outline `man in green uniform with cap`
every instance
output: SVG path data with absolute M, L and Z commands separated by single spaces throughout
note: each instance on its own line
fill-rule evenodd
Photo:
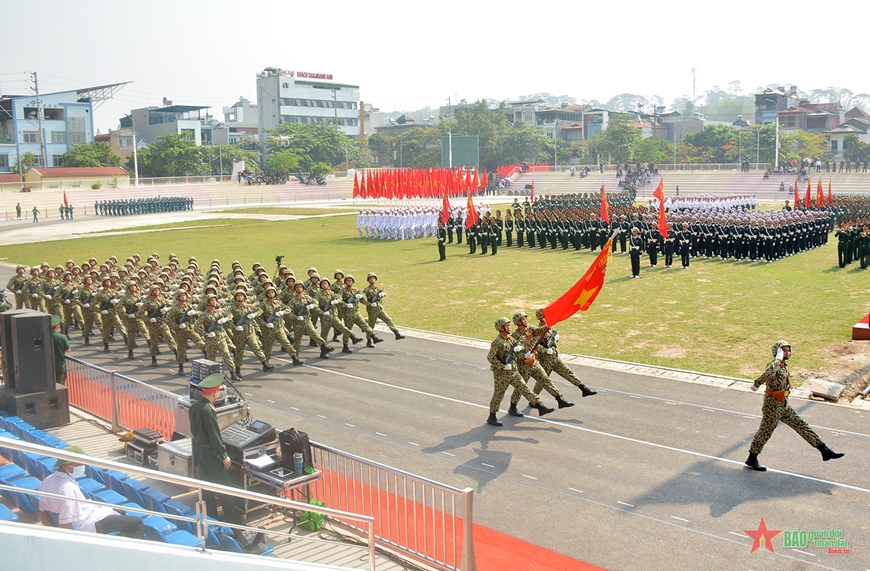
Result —
M 57 315 L 52 315 L 51 318 L 54 364 L 55 382 L 65 386 L 66 372 L 65 355 L 71 352 L 71 347 L 68 338 L 60 332 L 61 318 Z
M 198 477 L 203 480 L 217 484 L 228 486 L 232 485 L 229 472 L 231 462 L 221 438 L 214 402 L 218 396 L 223 380 L 222 373 L 213 373 L 200 382 L 203 398 L 190 405 L 189 414 L 195 461 L 198 468 Z M 243 524 L 241 509 L 234 497 L 203 490 L 202 496 L 206 504 L 207 514 L 217 519 L 217 501 L 219 498 L 223 511 L 223 521 L 233 524 Z

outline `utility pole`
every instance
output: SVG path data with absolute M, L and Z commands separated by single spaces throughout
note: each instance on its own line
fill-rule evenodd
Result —
M 137 132 L 133 131 L 133 146 L 134 168 L 134 186 L 138 188 L 139 186 L 139 182 L 138 163 L 137 150 L 136 133 Z
M 448 130 L 448 158 L 449 162 L 448 166 L 452 169 L 452 130 Z M 448 120 L 452 120 L 452 105 L 451 100 L 452 99 L 448 98 Z
M 39 137 L 41 151 L 41 155 L 43 160 L 43 167 L 48 168 L 44 136 L 43 135 L 43 125 L 42 127 L 43 113 L 39 93 L 37 72 L 32 72 L 31 74 L 33 83 L 33 87 L 36 98 L 37 114 Z
M 696 101 L 696 68 L 692 67 L 694 68 L 691 68 L 692 76 L 693 87 L 692 94 L 692 100 L 693 106 L 695 105 Z

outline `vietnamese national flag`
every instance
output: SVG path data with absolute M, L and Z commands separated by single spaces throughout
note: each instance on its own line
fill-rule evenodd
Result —
M 467 196 L 467 206 L 466 223 L 465 221 L 466 228 L 469 228 L 475 224 L 479 220 L 479 216 L 473 204 L 471 191 L 469 189 Z
M 812 207 L 811 196 L 811 182 L 809 179 L 808 182 L 805 199 L 804 207 L 808 209 Z
M 485 189 L 488 185 L 488 177 L 486 171 L 484 170 L 480 178 L 480 186 Z
M 831 178 L 829 178 L 828 193 L 827 200 L 828 206 L 831 206 L 833 201 L 832 192 L 832 185 Z
M 442 205 L 441 222 L 446 223 L 450 216 L 450 211 L 449 213 L 450 206 L 446 189 L 442 194 Z
M 64 205 L 68 205 L 69 204 L 67 198 L 67 196 L 65 190 L 63 192 L 63 201 Z
M 475 170 L 474 176 L 472 180 L 472 184 L 474 188 L 475 192 L 481 188 L 481 185 L 477 170 Z
M 357 199 L 360 195 L 360 189 L 358 179 L 356 171 L 354 175 L 353 188 L 353 192 L 352 197 Z M 66 204 L 66 196 L 64 191 L 64 198 Z
M 559 322 L 568 318 L 578 311 L 584 311 L 588 309 L 596 298 L 604 284 L 604 280 L 608 263 L 612 256 L 611 246 L 612 242 L 612 237 L 607 242 L 583 277 L 570 289 L 558 299 L 543 309 L 544 316 L 548 327 L 552 328 Z
M 600 214 L 602 219 L 609 222 L 609 205 L 607 201 L 605 187 L 603 183 L 601 189 L 601 210 Z
M 817 188 L 816 207 L 821 208 L 823 203 L 825 199 L 824 194 L 821 177 L 818 182 Z
M 367 198 L 377 198 L 377 193 L 376 195 L 373 176 L 371 169 L 367 173 Z
M 796 178 L 794 185 L 794 206 L 796 209 L 799 203 L 800 203 L 800 199 L 798 187 L 798 182 Z
M 663 185 L 663 179 L 661 179 L 657 188 L 652 195 L 659 200 L 658 229 L 662 237 L 666 239 L 668 237 L 668 233 L 665 209 L 665 205 Z
M 531 184 L 530 197 L 530 203 L 534 204 L 535 200 L 535 198 L 534 179 L 533 179 Z
M 366 176 L 364 173 L 360 178 L 360 183 L 359 194 L 363 199 L 368 198 L 367 194 L 366 183 Z

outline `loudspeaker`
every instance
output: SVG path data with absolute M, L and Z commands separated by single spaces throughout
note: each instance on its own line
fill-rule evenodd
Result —
M 69 424 L 70 418 L 67 387 L 60 385 L 54 385 L 58 388 L 52 390 L 25 394 L 8 388 L 4 391 L 0 391 L 0 400 L 3 410 L 10 414 L 17 416 L 36 428 L 41 429 L 52 428 Z
M 15 389 L 14 367 L 15 363 L 13 348 L 15 344 L 12 329 L 12 319 L 14 315 L 29 314 L 38 314 L 38 312 L 28 309 L 6 311 L 8 312 L 0 313 L 0 347 L 2 347 L 2 374 L 6 387 Z
M 24 394 L 53 390 L 55 385 L 54 378 L 54 367 L 53 344 L 51 333 L 51 317 L 48 313 L 32 312 L 28 314 L 14 314 L 11 319 L 11 328 L 13 340 L 12 351 L 14 362 L 14 385 L 17 392 Z

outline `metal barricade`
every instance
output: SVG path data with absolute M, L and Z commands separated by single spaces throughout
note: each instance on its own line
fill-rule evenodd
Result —
M 311 441 L 314 465 L 323 471 L 323 477 L 311 485 L 310 497 L 324 502 L 326 507 L 374 517 L 374 538 L 378 545 L 445 571 L 477 571 L 473 545 L 473 488 L 461 490 L 405 472 Z M 346 528 L 362 532 L 352 521 L 340 521 Z
M 175 428 L 175 411 L 179 399 L 178 395 L 68 356 L 67 361 L 67 386 L 70 404 L 104 420 L 111 422 L 113 431 L 149 428 L 158 431 L 166 440 L 170 440 Z

